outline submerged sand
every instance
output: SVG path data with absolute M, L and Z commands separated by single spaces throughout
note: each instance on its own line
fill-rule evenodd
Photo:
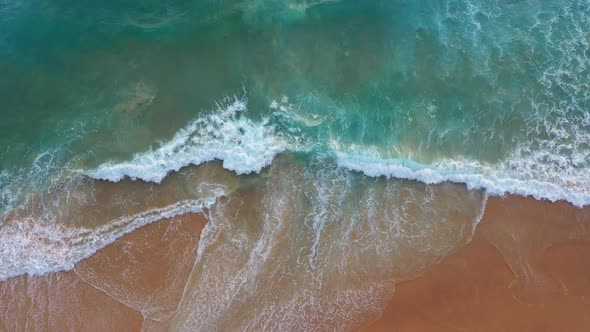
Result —
M 365 331 L 590 331 L 590 265 L 586 264 L 590 254 L 590 208 L 578 209 L 566 203 L 549 203 L 521 197 L 489 198 L 482 220 L 471 242 L 431 268 L 422 277 L 396 284 L 394 292 L 380 319 L 367 325 Z M 202 215 L 190 214 L 153 223 L 126 235 L 77 265 L 73 271 L 53 273 L 43 276 L 18 276 L 0 284 L 0 331 L 29 330 L 55 330 L 136 331 L 173 315 L 180 301 L 195 259 L 200 233 L 207 221 Z

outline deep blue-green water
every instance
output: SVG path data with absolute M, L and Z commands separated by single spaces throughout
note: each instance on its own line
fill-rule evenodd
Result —
M 294 153 L 303 158 L 330 154 L 339 165 L 373 176 L 379 175 L 415 179 L 429 183 L 451 180 L 499 194 L 509 192 L 554 200 L 562 198 L 580 206 L 589 203 L 588 163 L 590 147 L 589 4 L 584 1 L 199 1 L 190 2 L 134 1 L 130 3 L 46 1 L 3 1 L 0 7 L 0 54 L 2 119 L 0 131 L 3 205 L 15 199 L 15 180 L 19 189 L 68 169 L 82 170 L 93 176 L 116 181 L 125 176 L 159 182 L 169 171 L 213 159 L 223 159 L 227 168 L 242 173 L 259 172 L 278 153 Z M 227 110 L 237 101 L 243 109 Z
M 224 168 L 254 183 L 278 157 L 302 166 L 318 182 L 327 169 L 356 179 L 342 189 L 354 197 L 357 184 L 378 177 L 412 180 L 427 184 L 454 182 L 491 195 L 516 194 L 551 200 L 566 200 L 580 207 L 590 203 L 590 2 L 583 0 L 382 0 L 124 1 L 0 0 L 0 212 L 5 216 L 40 193 L 56 193 L 70 180 L 96 179 L 117 182 L 127 178 L 158 183 L 183 167 L 220 159 Z

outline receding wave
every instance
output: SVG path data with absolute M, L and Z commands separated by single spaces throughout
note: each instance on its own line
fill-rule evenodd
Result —
M 74 265 L 81 260 L 90 256 L 100 249 L 110 244 L 120 237 L 140 227 L 156 221 L 190 213 L 198 213 L 213 204 L 217 197 L 213 196 L 200 200 L 190 200 L 182 201 L 163 207 L 150 209 L 133 215 L 121 217 L 96 229 L 81 227 L 69 227 L 53 222 L 44 222 L 33 217 L 5 222 L 0 229 L 0 281 L 23 274 L 42 275 L 51 272 L 73 269 Z

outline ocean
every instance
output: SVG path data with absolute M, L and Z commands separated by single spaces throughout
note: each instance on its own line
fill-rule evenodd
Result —
M 206 220 L 178 306 L 166 312 L 143 310 L 144 329 L 205 330 L 343 330 L 358 328 L 365 317 L 378 317 L 394 291 L 394 282 L 411 279 L 470 242 L 485 210 L 488 197 L 515 195 L 551 202 L 564 201 L 580 209 L 590 203 L 590 2 L 583 0 L 392 0 L 110 1 L 0 0 L 0 280 L 74 270 L 89 284 L 98 282 L 76 265 L 123 236 L 151 223 L 192 214 L 202 214 Z M 114 296 L 122 303 L 130 301 L 122 290 Z

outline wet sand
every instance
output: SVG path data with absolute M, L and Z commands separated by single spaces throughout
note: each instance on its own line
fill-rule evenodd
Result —
M 125 305 L 142 313 L 145 318 L 164 319 L 175 311 L 182 294 L 184 286 L 193 266 L 201 230 L 205 226 L 205 221 L 200 215 L 188 214 L 173 219 L 151 224 L 121 238 L 112 245 L 106 247 L 91 257 L 77 264 L 75 268 L 76 274 L 83 280 L 102 290 Z
M 379 320 L 366 327 L 363 331 L 579 331 L 590 331 L 590 265 L 586 263 L 590 257 L 590 208 L 578 209 L 568 204 L 560 202 L 554 204 L 521 197 L 489 198 L 483 219 L 476 231 L 473 241 L 432 268 L 420 278 L 397 284 L 394 295 Z
M 483 219 L 476 230 L 473 241 L 428 270 L 422 277 L 397 284 L 394 293 L 381 318 L 365 327 L 364 331 L 588 331 L 590 327 L 590 266 L 586 263 L 590 255 L 590 208 L 578 209 L 568 204 L 540 202 L 528 197 L 489 198 Z M 74 271 L 54 273 L 36 277 L 21 276 L 0 283 L 0 331 L 31 330 L 85 330 L 108 331 L 116 330 L 139 331 L 144 324 L 144 319 L 151 321 L 165 319 L 174 313 L 192 268 L 200 234 L 207 220 L 200 215 L 191 214 L 153 223 L 124 236 L 91 257 L 77 264 Z
M 19 276 L 0 283 L 0 331 L 140 331 L 144 318 L 164 318 L 175 310 L 193 263 L 200 233 L 207 221 L 200 215 L 188 214 L 177 218 L 162 220 L 143 227 L 120 238 L 91 257 L 77 264 L 74 271 L 53 273 L 43 276 Z
M 6 282 L 0 283 L 0 331 L 115 331 L 119 330 L 136 331 L 142 327 L 142 316 L 137 312 L 118 302 L 104 293 L 79 279 L 74 272 L 60 272 L 36 277 L 21 276 L 13 278 Z

